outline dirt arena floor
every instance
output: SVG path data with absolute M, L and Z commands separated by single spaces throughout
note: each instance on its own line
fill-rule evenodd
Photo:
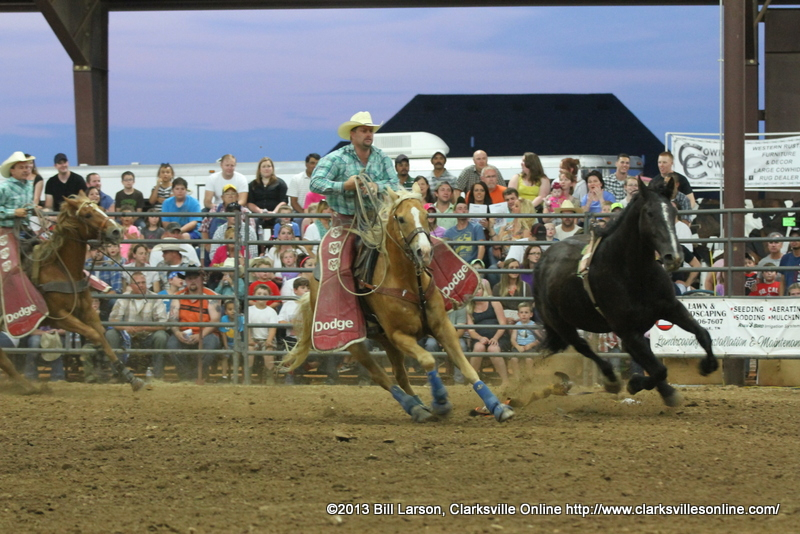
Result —
M 800 390 L 701 386 L 682 389 L 685 406 L 666 409 L 654 392 L 642 392 L 631 402 L 590 388 L 538 401 L 518 410 L 515 418 L 502 426 L 490 418 L 469 417 L 479 400 L 468 386 L 449 386 L 455 410 L 448 420 L 421 425 L 413 424 L 389 395 L 375 386 L 208 386 L 161 384 L 134 395 L 127 386 L 56 383 L 49 394 L 23 397 L 1 387 L 0 533 L 99 532 L 268 532 L 549 532 L 793 532 L 800 526 Z M 593 513 L 596 505 L 781 505 L 778 515 L 756 516 L 581 515 L 565 505 L 586 505 Z M 479 515 L 454 515 L 450 505 L 471 505 L 514 506 Z M 440 506 L 428 515 L 400 514 L 400 506 Z M 560 514 L 535 514 L 535 505 L 561 506 Z M 376 515 L 376 504 L 395 504 L 393 513 Z

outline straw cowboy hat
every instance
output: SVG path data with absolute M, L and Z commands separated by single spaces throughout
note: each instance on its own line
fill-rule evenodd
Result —
M 4 161 L 0 167 L 0 176 L 7 178 L 11 176 L 10 171 L 11 167 L 15 165 L 16 163 L 26 161 L 31 161 L 36 158 L 32 156 L 26 157 L 24 153 L 20 151 L 15 151 L 9 158 Z
M 346 140 L 350 141 L 350 131 L 354 128 L 360 126 L 372 126 L 373 132 L 377 132 L 382 125 L 383 124 L 374 124 L 370 112 L 358 112 L 352 116 L 350 120 L 340 125 L 338 129 L 338 133 L 339 137 Z
M 577 214 L 580 214 L 584 212 L 583 208 L 580 206 L 576 206 L 569 200 L 564 200 L 560 207 L 555 210 L 555 213 L 561 213 L 565 211 L 572 211 Z

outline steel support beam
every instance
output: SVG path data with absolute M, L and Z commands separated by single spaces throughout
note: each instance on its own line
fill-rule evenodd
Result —
M 744 0 L 725 0 L 724 5 L 724 118 L 724 199 L 726 208 L 744 208 L 744 179 L 745 165 L 744 156 L 745 138 L 746 82 L 745 69 L 746 35 L 745 27 L 746 13 L 749 3 Z M 745 373 L 743 360 L 726 360 L 724 367 L 724 379 L 726 384 L 744 385 Z M 729 247 L 726 261 L 733 265 L 744 265 L 745 243 L 732 243 Z M 733 272 L 733 280 L 728 282 L 729 295 L 741 295 L 744 287 L 744 274 Z M 742 216 L 735 216 L 728 227 L 729 235 L 735 238 L 744 235 L 744 220 Z
M 759 132 L 760 111 L 759 98 L 759 72 L 758 23 L 759 9 L 757 0 L 746 0 L 748 4 L 745 9 L 745 130 L 749 133 Z
M 800 129 L 800 50 L 800 9 L 770 9 L 766 15 L 767 23 L 765 45 L 765 98 L 766 132 L 792 132 Z
M 77 162 L 93 165 L 107 165 L 109 152 L 108 125 L 108 9 L 103 0 L 35 0 L 37 6 L 51 27 L 73 62 L 73 71 L 77 148 Z

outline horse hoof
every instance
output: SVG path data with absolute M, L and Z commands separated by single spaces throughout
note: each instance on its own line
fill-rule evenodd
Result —
M 448 400 L 443 403 L 433 402 L 431 408 L 434 414 L 441 416 L 445 416 L 449 415 L 453 408 L 452 403 Z
M 411 408 L 411 416 L 413 421 L 417 423 L 422 423 L 434 420 L 434 415 L 428 407 L 419 403 Z
M 494 410 L 494 416 L 497 421 L 501 423 L 510 420 L 514 416 L 514 412 L 513 408 L 509 405 L 503 404 L 499 404 Z
M 719 368 L 719 364 L 717 359 L 704 358 L 700 361 L 699 366 L 700 374 L 703 376 L 707 376 L 713 373 Z
M 632 395 L 634 395 L 643 389 L 642 383 L 644 379 L 643 375 L 635 374 L 632 375 L 627 384 L 627 391 Z
M 612 394 L 616 394 L 620 392 L 622 388 L 621 381 L 618 379 L 613 382 L 604 377 L 603 383 L 605 391 Z
M 130 383 L 131 386 L 134 392 L 136 392 L 140 390 L 144 387 L 145 383 L 141 378 L 135 377 Z
M 666 406 L 671 407 L 677 407 L 682 405 L 684 401 L 682 396 L 677 390 L 667 397 L 663 397 L 663 401 Z

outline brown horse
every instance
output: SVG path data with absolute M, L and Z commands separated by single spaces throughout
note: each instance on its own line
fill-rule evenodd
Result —
M 47 304 L 49 312 L 42 324 L 83 335 L 95 349 L 104 353 L 111 362 L 116 373 L 133 387 L 135 392 L 145 384 L 119 361 L 104 335 L 105 329 L 102 325 L 97 311 L 92 308 L 92 297 L 84 271 L 87 241 L 94 240 L 119 242 L 122 236 L 122 228 L 110 218 L 82 193 L 65 199 L 50 239 L 40 245 L 40 252 L 33 261 L 39 264 L 38 284 Z M 21 385 L 26 392 L 36 392 L 35 388 L 17 372 L 5 353 L 0 348 L 0 368 Z
M 447 392 L 436 369 L 434 357 L 417 344 L 417 340 L 431 332 L 456 366 L 460 369 L 498 421 L 505 421 L 513 417 L 513 409 L 499 401 L 469 364 L 461 349 L 456 331 L 448 318 L 443 297 L 439 291 L 432 291 L 421 303 L 400 297 L 402 293 L 413 295 L 425 294 L 433 282 L 426 269 L 431 263 L 432 251 L 427 214 L 417 193 L 387 191 L 380 215 L 383 231 L 379 257 L 375 267 L 374 285 L 380 288 L 362 297 L 379 322 L 382 332 L 370 337 L 383 346 L 391 363 L 396 384 L 373 359 L 365 342 L 352 344 L 347 349 L 369 372 L 373 380 L 390 393 L 415 422 L 422 422 L 438 416 L 448 415 L 452 408 Z M 291 371 L 303 363 L 311 349 L 312 323 L 319 285 L 312 275 L 310 291 L 299 300 L 297 328 L 298 343 L 283 362 L 284 369 Z M 431 408 L 423 404 L 410 385 L 404 363 L 404 355 L 414 357 L 426 370 L 433 396 Z

